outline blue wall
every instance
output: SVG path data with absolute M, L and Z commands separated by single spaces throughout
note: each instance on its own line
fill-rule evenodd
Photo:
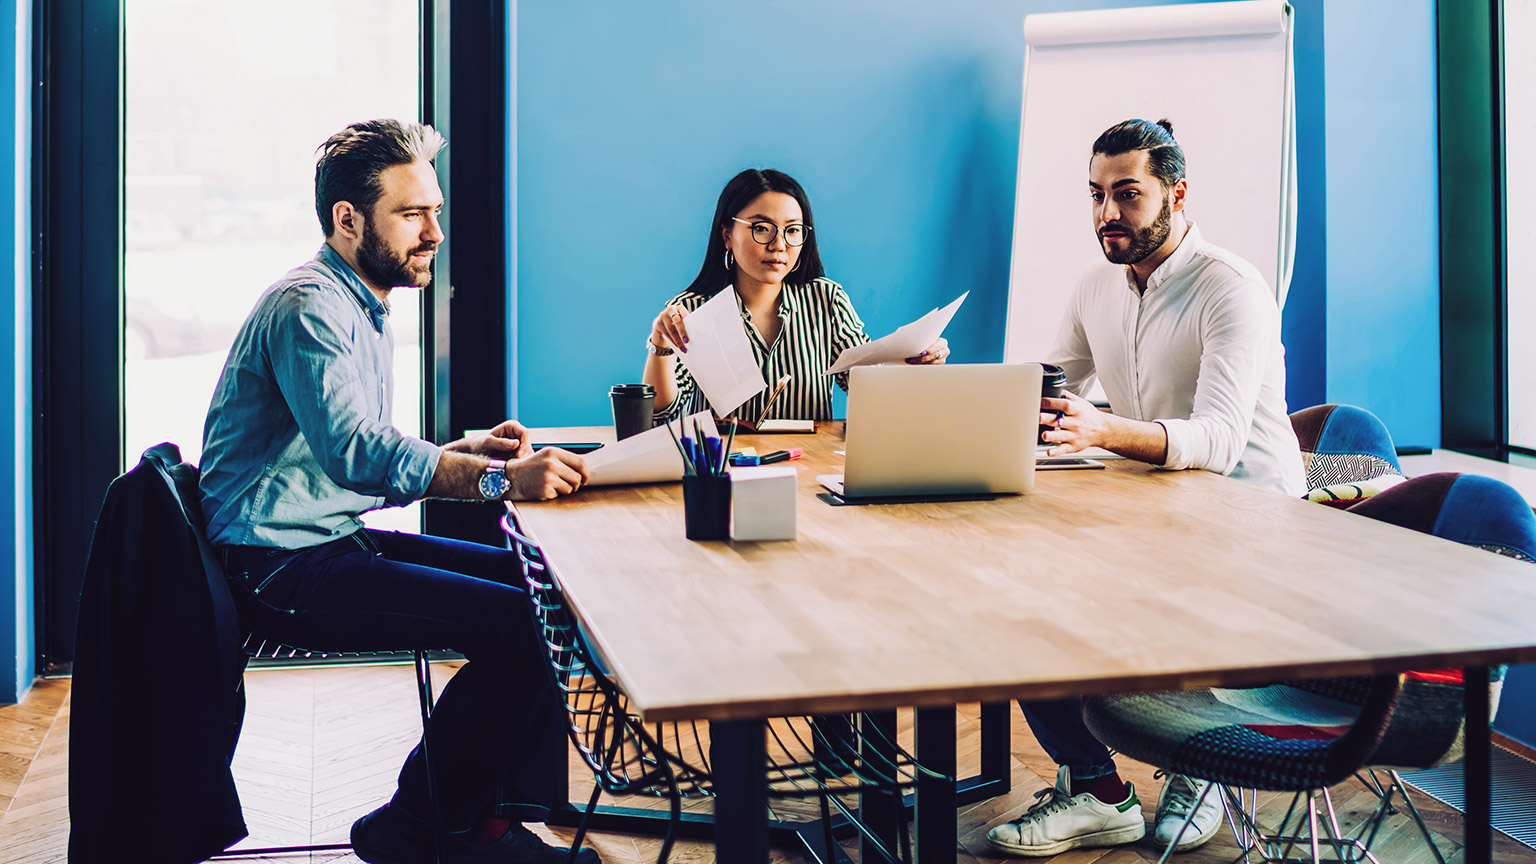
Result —
M 1380 416 L 1398 444 L 1440 444 L 1439 256 L 1439 211 L 1435 1 L 1405 0 L 1383 15 L 1379 3 L 1331 0 L 1326 15 L 1327 213 L 1327 400 L 1360 405 Z
M 0 663 L 0 704 L 18 701 L 34 679 L 31 487 L 31 364 L 31 356 L 30 271 L 30 126 L 31 64 L 30 3 L 0 0 L 0 135 L 0 199 L 12 202 L 0 210 L 0 240 L 11 248 L 12 273 L 10 295 L 0 302 L 0 433 L 0 452 L 7 459 L 0 471 L 0 658 L 10 654 L 8 662 Z
M 810 193 L 829 276 L 844 283 L 873 335 L 883 334 L 966 290 L 973 292 L 947 333 L 959 363 L 1001 360 L 1022 92 L 1022 18 L 1027 13 L 1149 4 L 1111 0 L 936 4 L 923 0 L 745 3 L 673 0 L 646 4 L 520 4 L 515 25 L 517 150 L 516 400 L 522 419 L 539 424 L 607 423 L 607 386 L 638 378 L 651 318 L 698 271 L 716 196 L 727 179 L 746 166 L 781 168 L 796 176 Z M 1293 404 L 1312 404 L 1323 396 L 1322 126 L 1314 121 L 1301 129 L 1303 207 L 1319 217 L 1303 230 L 1296 285 L 1287 309 Z M 1299 112 L 1315 121 L 1322 117 L 1321 0 L 1300 0 L 1298 18 L 1313 34 L 1297 39 Z

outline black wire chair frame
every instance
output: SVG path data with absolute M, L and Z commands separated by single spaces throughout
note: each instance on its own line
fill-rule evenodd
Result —
M 299 660 L 331 661 L 339 659 L 368 660 L 391 660 L 405 651 L 320 651 L 302 648 L 271 640 L 252 632 L 246 632 L 242 652 L 250 659 Z M 428 649 L 410 649 L 413 658 L 423 732 L 422 739 L 423 769 L 427 779 L 429 801 L 433 802 L 433 820 L 437 823 L 436 807 L 438 798 L 430 752 L 428 731 L 434 700 Z M 350 843 L 318 844 L 272 847 L 233 848 L 214 854 L 208 860 L 291 855 L 311 852 L 352 850 Z M 441 861 L 441 839 L 434 827 L 434 859 Z
M 179 449 L 168 442 L 146 450 L 144 457 L 155 465 L 192 533 L 211 591 L 223 594 L 227 576 L 221 558 L 208 539 L 200 508 L 194 504 L 198 499 L 199 466 L 181 460 Z M 345 658 L 380 659 L 404 653 L 404 649 L 388 651 L 317 651 L 279 643 L 252 632 L 242 622 L 238 625 L 241 633 L 242 671 L 249 660 L 272 659 L 303 659 L 324 660 Z M 434 859 L 441 861 L 441 839 L 436 829 L 440 822 L 437 806 L 438 798 L 431 762 L 428 729 L 434 701 L 427 647 L 410 649 L 414 659 L 422 725 L 422 756 L 433 813 Z M 209 856 L 209 860 L 268 856 L 351 849 L 351 843 L 227 849 Z M 235 686 L 237 692 L 244 687 L 243 673 Z M 233 604 L 226 594 L 224 602 L 229 604 L 233 621 Z M 229 634 L 231 643 L 235 634 L 232 626 Z
M 592 650 L 538 546 L 515 528 L 508 516 L 501 523 L 523 563 L 534 623 L 540 635 L 552 681 L 563 698 L 571 742 L 597 780 L 571 846 L 578 849 L 601 794 L 650 796 L 669 800 L 668 826 L 657 861 L 665 864 L 675 840 L 683 799 L 714 797 L 706 721 L 689 721 L 647 724 L 629 710 L 629 700 Z M 888 862 L 911 861 L 911 840 L 905 819 L 899 821 L 900 859 L 857 818 L 857 813 L 840 797 L 861 792 L 881 792 L 900 796 L 913 788 L 920 777 L 951 779 L 923 767 L 889 734 L 872 725 L 849 724 L 846 717 L 777 717 L 768 721 L 766 779 L 770 798 L 818 798 L 828 860 L 837 858 L 830 811 L 835 807 L 871 843 L 867 846 Z

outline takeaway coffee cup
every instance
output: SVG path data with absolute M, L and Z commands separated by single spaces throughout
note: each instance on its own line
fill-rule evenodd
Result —
M 1041 394 L 1042 398 L 1060 398 L 1066 383 L 1066 378 L 1064 370 L 1058 366 L 1047 364 L 1041 364 L 1043 369 L 1042 386 Z M 1053 426 L 1040 425 L 1038 443 L 1042 444 L 1046 443 L 1042 435 Z
M 610 393 L 617 440 L 621 440 L 652 428 L 655 393 L 653 386 L 645 384 L 621 384 L 612 386 Z

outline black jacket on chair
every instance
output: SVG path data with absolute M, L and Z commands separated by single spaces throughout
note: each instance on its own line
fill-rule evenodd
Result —
M 73 674 L 69 761 L 70 861 L 74 864 L 101 862 L 198 862 L 247 836 L 230 766 L 244 711 L 243 666 L 238 620 L 228 589 L 201 527 L 196 468 L 182 463 L 176 446 L 165 443 L 147 451 L 136 467 L 110 484 L 89 553 L 81 599 Z

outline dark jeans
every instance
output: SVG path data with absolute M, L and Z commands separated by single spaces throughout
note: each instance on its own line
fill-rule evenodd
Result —
M 441 692 L 430 721 L 431 760 L 438 796 L 438 824 L 448 832 L 467 831 L 482 817 L 494 814 L 518 821 L 544 821 L 567 762 L 564 720 L 531 623 L 520 562 L 516 553 L 479 544 L 391 532 L 364 530 L 334 541 L 300 550 L 226 546 L 222 551 L 235 602 L 245 625 L 266 638 L 307 649 L 333 651 L 443 648 L 461 652 L 468 661 Z M 419 745 L 404 762 L 392 804 L 424 824 L 434 821 Z
M 1078 696 L 1053 700 L 1019 701 L 1019 705 L 1037 740 L 1053 760 L 1060 766 L 1066 766 L 1074 779 L 1085 780 L 1106 776 L 1115 772 L 1116 768 L 1108 748 L 1093 735 L 1083 719 L 1082 699 Z

